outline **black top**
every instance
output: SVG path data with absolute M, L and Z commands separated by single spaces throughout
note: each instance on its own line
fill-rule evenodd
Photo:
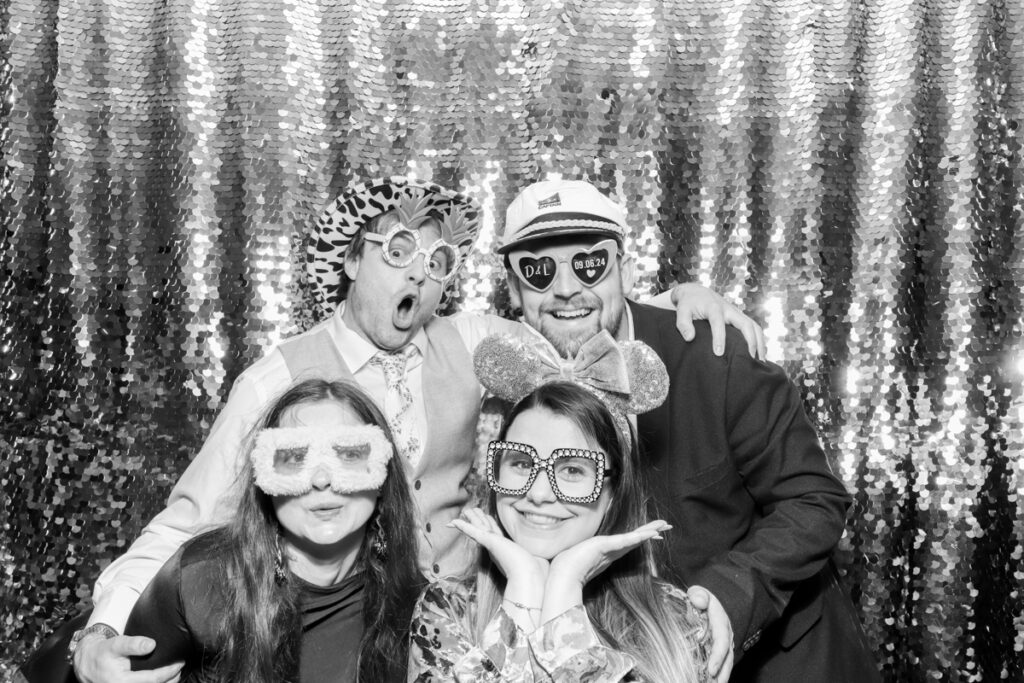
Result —
M 132 670 L 146 670 L 185 660 L 182 681 L 216 680 L 211 668 L 217 657 L 217 624 L 227 605 L 223 573 L 218 567 L 224 560 L 224 555 L 213 542 L 218 532 L 214 531 L 200 535 L 186 543 L 163 567 L 140 597 L 129 618 L 125 631 L 126 635 L 151 637 L 156 641 L 156 649 L 149 656 L 132 658 Z M 304 683 L 356 681 L 359 644 L 363 632 L 362 609 L 364 574 L 356 573 L 334 585 L 326 587 L 315 586 L 291 574 L 289 579 L 300 586 L 302 633 L 300 659 L 300 680 Z

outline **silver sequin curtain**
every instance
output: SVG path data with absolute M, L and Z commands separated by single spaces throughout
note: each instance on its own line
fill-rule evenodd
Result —
M 339 2 L 316 0 L 0 0 L 0 148 L 2 155 L 0 274 L 0 488 L 0 674 L 87 599 L 93 579 L 156 511 L 203 438 L 236 375 L 272 344 L 313 319 L 301 271 L 303 240 L 319 208 L 352 179 L 408 172 L 476 194 L 486 205 L 485 229 L 452 308 L 504 310 L 500 263 L 489 253 L 505 207 L 519 186 L 552 173 L 591 179 L 628 207 L 644 293 L 681 278 L 705 283 L 741 304 L 768 329 L 771 356 L 797 381 L 835 464 L 857 499 L 838 556 L 888 681 L 1024 681 L 1024 468 L 1022 450 L 1024 347 L 1021 342 L 1024 10 L 1019 0 L 681 0 Z

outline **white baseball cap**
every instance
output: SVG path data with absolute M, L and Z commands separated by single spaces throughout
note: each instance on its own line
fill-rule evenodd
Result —
M 578 234 L 592 234 L 613 237 L 621 244 L 627 231 L 624 209 L 585 180 L 549 180 L 535 183 L 522 190 L 511 203 L 506 212 L 505 229 L 497 252 L 504 255 L 522 243 L 548 237 Z

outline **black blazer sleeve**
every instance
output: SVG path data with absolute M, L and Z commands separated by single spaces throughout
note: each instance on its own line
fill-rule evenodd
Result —
M 189 623 L 184 595 L 201 588 L 187 585 L 190 579 L 196 576 L 186 568 L 183 572 L 183 556 L 191 545 L 186 544 L 167 561 L 142 594 L 132 610 L 125 628 L 125 635 L 150 637 L 156 642 L 155 649 L 149 655 L 132 657 L 132 670 L 150 670 L 174 663 L 183 661 L 187 664 L 182 672 L 182 680 L 186 679 L 189 672 L 201 663 L 202 648 Z

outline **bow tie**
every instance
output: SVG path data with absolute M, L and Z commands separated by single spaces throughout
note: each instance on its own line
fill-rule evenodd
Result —
M 550 347 L 536 346 L 538 364 L 534 367 L 537 375 L 534 386 L 559 379 L 586 385 L 606 392 L 629 395 L 631 391 L 630 380 L 626 361 L 621 349 L 609 333 L 603 330 L 582 345 L 574 358 L 564 359 L 557 356 Z

